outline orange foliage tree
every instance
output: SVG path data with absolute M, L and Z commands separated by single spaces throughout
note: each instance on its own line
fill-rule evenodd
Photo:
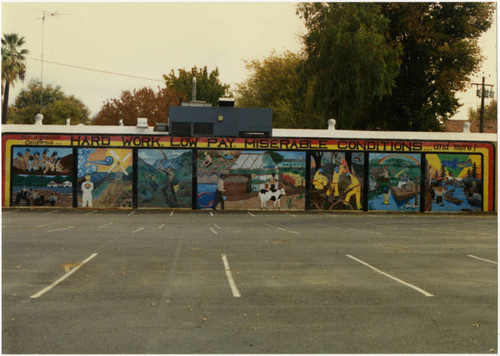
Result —
M 163 88 L 158 87 L 157 91 L 147 87 L 141 89 L 130 91 L 122 91 L 120 98 L 116 99 L 108 99 L 94 118 L 92 122 L 95 125 L 118 125 L 121 119 L 126 126 L 135 126 L 137 123 L 137 118 L 148 118 L 148 125 L 153 126 L 157 123 L 168 123 L 169 107 L 175 105 L 179 104 L 180 95 L 176 90 Z

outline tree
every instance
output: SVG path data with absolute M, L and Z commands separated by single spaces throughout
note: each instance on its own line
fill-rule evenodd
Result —
M 492 121 L 497 120 L 497 101 L 495 100 L 491 100 L 491 102 L 487 105 L 485 105 L 484 109 L 483 120 L 488 121 Z M 473 121 L 479 122 L 480 116 L 480 108 L 476 109 L 473 108 L 469 108 L 468 115 L 468 120 L 471 122 L 475 122 Z
M 9 123 L 20 124 L 30 124 L 34 123 L 34 117 L 40 110 L 40 95 L 42 89 L 42 112 L 44 116 L 43 124 L 50 124 L 65 125 L 68 118 L 70 118 L 73 124 L 81 123 L 85 124 L 89 124 L 89 109 L 84 105 L 82 101 L 71 95 L 67 96 L 62 90 L 60 86 L 53 87 L 50 83 L 42 87 L 40 81 L 33 80 L 29 82 L 26 89 L 23 88 L 17 97 L 13 106 L 9 107 Z
M 400 60 L 400 71 L 391 94 L 387 94 L 380 102 L 374 103 L 365 110 L 360 126 L 369 129 L 427 131 L 438 131 L 443 129 L 442 123 L 455 114 L 460 105 L 456 96 L 459 91 L 464 90 L 473 75 L 478 69 L 482 59 L 478 42 L 479 36 L 490 27 L 495 3 L 397 3 L 380 3 L 381 12 L 390 22 L 388 35 L 391 41 L 397 41 L 403 50 Z
M 148 125 L 153 126 L 157 123 L 168 123 L 169 106 L 178 104 L 180 97 L 176 90 L 162 89 L 158 88 L 156 92 L 150 88 L 145 87 L 141 89 L 131 91 L 123 91 L 119 99 L 108 99 L 93 120 L 93 124 L 100 125 L 118 125 L 121 119 L 125 125 L 131 125 L 135 126 L 139 117 L 148 118 Z
M 1 79 L 2 91 L 2 124 L 7 123 L 7 114 L 8 104 L 10 85 L 14 85 L 18 79 L 24 81 L 26 72 L 25 57 L 30 52 L 26 49 L 21 49 L 25 42 L 25 39 L 17 34 L 4 34 L 4 35 L 1 41 L 2 45 L 1 51 L 2 57 L 2 63 L 1 67 L 2 71 Z
M 334 117 L 339 128 L 349 129 L 357 127 L 355 118 L 363 108 L 385 95 L 390 93 L 395 84 L 395 79 L 399 71 L 399 62 L 400 48 L 397 42 L 387 37 L 389 22 L 380 11 L 380 5 L 367 3 L 302 3 L 297 6 L 297 12 L 304 21 L 307 32 L 303 37 L 305 52 L 307 57 L 302 72 L 305 78 L 314 78 L 315 99 L 322 109 L 325 120 Z
M 236 94 L 236 100 L 239 107 L 268 107 L 273 109 L 273 126 L 283 128 L 322 128 L 324 123 L 322 118 L 314 108 L 312 84 L 304 87 L 299 75 L 299 69 L 304 60 L 303 56 L 287 51 L 280 55 L 275 52 L 261 61 L 257 60 L 246 61 L 246 69 L 252 72 L 246 81 L 237 85 Z
M 344 128 L 427 131 L 437 131 L 442 129 L 442 123 L 455 113 L 460 105 L 455 95 L 470 82 L 471 77 L 478 69 L 482 59 L 478 42 L 479 36 L 490 27 L 495 4 L 483 2 L 453 3 L 415 3 L 388 2 L 384 3 L 327 3 L 299 4 L 297 11 L 304 19 L 308 33 L 303 37 L 307 58 L 306 75 L 316 77 L 318 98 Z
M 184 101 L 188 101 L 192 100 L 192 85 L 193 77 L 196 77 L 196 99 L 205 101 L 215 106 L 218 104 L 218 99 L 225 96 L 230 96 L 232 95 L 229 90 L 230 85 L 221 83 L 219 76 L 219 70 L 217 68 L 209 73 L 206 66 L 199 70 L 195 65 L 189 72 L 184 69 L 178 69 L 178 76 L 176 76 L 173 69 L 168 75 L 163 75 L 167 88 L 175 90 L 181 94 Z

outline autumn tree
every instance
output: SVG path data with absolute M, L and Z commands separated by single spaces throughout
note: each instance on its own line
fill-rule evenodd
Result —
M 122 91 L 120 98 L 109 99 L 104 103 L 101 109 L 94 118 L 92 123 L 96 125 L 118 125 L 122 119 L 124 125 L 131 125 L 135 126 L 137 123 L 137 118 L 148 118 L 148 125 L 153 126 L 157 123 L 168 123 L 169 106 L 174 105 L 178 105 L 180 96 L 176 91 L 158 87 L 157 91 L 147 87 L 141 89 L 129 91 Z
M 230 86 L 220 81 L 218 68 L 217 68 L 209 73 L 206 66 L 202 68 L 198 68 L 195 66 L 189 71 L 182 69 L 178 69 L 178 76 L 173 69 L 168 75 L 163 75 L 167 88 L 174 90 L 181 94 L 183 101 L 192 101 L 192 86 L 193 78 L 196 77 L 196 99 L 210 103 L 215 106 L 218 104 L 218 100 L 219 98 L 232 95 L 229 90 Z
M 304 78 L 314 80 L 315 99 L 322 109 L 325 121 L 331 117 L 336 118 L 338 128 L 348 129 L 357 128 L 355 118 L 363 108 L 385 95 L 390 94 L 395 84 L 395 79 L 399 72 L 400 45 L 387 37 L 389 20 L 382 15 L 380 5 L 368 3 L 302 3 L 297 6 L 297 12 L 304 21 L 307 32 L 303 37 L 306 59 L 302 73 Z
M 273 126 L 281 128 L 323 128 L 324 124 L 322 117 L 314 107 L 312 85 L 304 86 L 299 74 L 299 69 L 305 58 L 300 55 L 287 51 L 282 54 L 273 53 L 262 60 L 252 60 L 246 61 L 246 67 L 250 74 L 248 79 L 244 82 L 236 85 L 236 97 L 237 105 L 241 107 L 267 107 L 273 109 Z
M 89 124 L 89 110 L 81 100 L 72 95 L 66 95 L 60 86 L 53 87 L 51 84 L 45 84 L 42 89 L 40 81 L 33 80 L 28 83 L 27 87 L 22 89 L 15 100 L 14 105 L 9 106 L 8 113 L 8 123 L 19 124 L 33 124 L 35 115 L 40 112 L 40 97 L 42 97 L 42 113 L 44 117 L 43 124 L 49 124 L 65 125 L 68 118 L 70 119 L 72 124 L 76 124 L 80 123 Z

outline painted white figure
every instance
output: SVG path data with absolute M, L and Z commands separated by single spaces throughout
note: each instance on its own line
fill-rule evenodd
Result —
M 92 192 L 94 188 L 94 184 L 91 182 L 90 175 L 85 176 L 86 180 L 82 183 L 81 188 L 83 193 L 82 196 L 82 207 L 92 207 Z

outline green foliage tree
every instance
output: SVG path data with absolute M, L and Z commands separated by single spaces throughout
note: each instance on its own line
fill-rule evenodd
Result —
M 366 109 L 359 121 L 361 128 L 412 131 L 438 131 L 444 128 L 442 123 L 455 114 L 460 105 L 456 96 L 458 92 L 462 91 L 470 81 L 472 76 L 479 68 L 482 58 L 478 42 L 479 38 L 491 25 L 494 3 L 391 3 L 372 5 L 381 7 L 381 12 L 390 22 L 388 35 L 391 41 L 398 41 L 403 51 L 400 60 L 400 71 L 391 94 L 385 95 L 381 101 L 374 103 Z
M 178 104 L 180 96 L 177 91 L 164 88 L 156 91 L 150 88 L 145 87 L 141 89 L 130 91 L 123 91 L 119 99 L 108 99 L 93 120 L 93 124 L 100 125 L 118 125 L 121 119 L 124 125 L 136 125 L 138 117 L 148 118 L 148 125 L 153 126 L 157 123 L 168 123 L 169 106 Z
M 167 88 L 175 90 L 180 93 L 184 101 L 188 101 L 192 100 L 192 85 L 193 77 L 196 77 L 196 99 L 212 103 L 214 106 L 218 104 L 218 99 L 225 96 L 231 96 L 230 87 L 229 85 L 221 82 L 219 78 L 219 70 L 217 68 L 209 73 L 206 66 L 199 69 L 195 66 L 189 71 L 182 69 L 178 69 L 178 75 L 176 76 L 173 69 L 168 75 L 163 75 Z
M 322 116 L 318 114 L 313 101 L 313 85 L 304 85 L 299 75 L 299 69 L 305 59 L 300 55 L 287 51 L 280 55 L 273 51 L 266 59 L 246 61 L 246 67 L 251 73 L 249 77 L 245 82 L 237 84 L 236 95 L 237 105 L 241 107 L 268 107 L 273 109 L 273 126 L 283 128 L 323 128 L 324 122 Z
M 488 121 L 492 121 L 497 120 L 497 101 L 495 100 L 490 100 L 492 101 L 488 104 L 484 106 L 483 120 Z M 469 108 L 468 113 L 468 120 L 471 122 L 475 122 L 473 121 L 479 122 L 480 118 L 480 108 L 475 109 L 473 108 Z
M 44 117 L 43 124 L 50 124 L 65 125 L 68 118 L 70 118 L 72 124 L 76 124 L 80 123 L 89 124 L 89 109 L 85 106 L 81 100 L 73 96 L 64 94 L 60 86 L 53 87 L 51 84 L 45 84 L 42 89 L 40 81 L 34 81 L 29 82 L 26 89 L 23 88 L 16 98 L 14 105 L 9 107 L 9 116 L 8 123 L 19 124 L 33 124 L 35 115 L 40 111 L 40 94 L 42 90 L 42 113 Z
M 341 128 L 428 131 L 442 130 L 442 123 L 454 114 L 460 105 L 455 95 L 470 81 L 473 73 L 477 71 L 482 59 L 478 42 L 479 37 L 490 27 L 495 4 L 483 2 L 475 3 L 399 3 L 389 2 L 385 3 L 327 3 L 299 4 L 297 12 L 303 17 L 308 31 L 304 37 L 305 48 L 308 58 L 305 69 L 306 76 L 315 78 L 318 96 L 326 112 L 337 118 Z
M 25 39 L 17 34 L 4 34 L 1 41 L 2 45 L 1 49 L 2 61 L 1 67 L 2 71 L 1 78 L 2 106 L 2 124 L 7 123 L 7 114 L 10 85 L 14 85 L 18 79 L 24 81 L 26 72 L 25 57 L 30 52 L 26 49 L 21 48 L 25 43 Z
M 378 4 L 362 3 L 302 3 L 297 6 L 297 12 L 304 21 L 307 32 L 303 37 L 307 57 L 302 72 L 305 78 L 314 78 L 314 87 L 315 99 L 322 109 L 325 120 L 333 116 L 337 121 L 337 127 L 345 129 L 358 128 L 355 118 L 363 108 L 385 95 L 390 93 L 395 84 L 395 79 L 399 71 L 400 46 L 397 42 L 388 38 L 389 20 L 384 17 Z

